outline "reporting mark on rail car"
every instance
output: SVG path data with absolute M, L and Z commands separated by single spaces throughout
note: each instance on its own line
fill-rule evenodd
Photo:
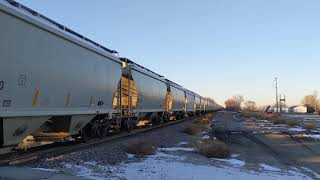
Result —
M 18 78 L 18 85 L 20 86 L 24 86 L 26 84 L 26 80 L 27 78 L 26 74 L 20 74 Z
M 12 100 L 4 100 L 3 103 L 3 107 L 10 107 L 12 103 Z

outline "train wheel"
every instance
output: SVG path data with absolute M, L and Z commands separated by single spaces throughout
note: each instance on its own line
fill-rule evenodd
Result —
M 102 138 L 108 136 L 110 133 L 111 127 L 111 123 L 112 122 L 108 121 L 106 122 L 102 125 L 100 125 L 100 138 Z
M 87 126 L 84 127 L 81 131 L 81 137 L 83 142 L 85 142 L 85 143 L 90 141 L 91 137 L 90 138 L 91 131 L 91 127 L 87 125 Z
M 176 120 L 180 120 L 181 119 L 181 115 L 182 114 L 178 113 L 176 115 Z
M 182 113 L 181 118 L 184 119 L 186 118 L 186 114 L 184 113 Z
M 109 132 L 109 128 L 108 127 L 104 125 L 105 126 L 100 126 L 99 129 L 100 133 L 98 134 L 100 135 L 99 138 L 103 138 L 107 136 Z
M 159 120 L 158 116 L 153 116 L 152 119 L 152 125 L 158 125 L 159 124 Z
M 165 114 L 165 116 L 164 114 L 162 118 L 164 123 L 166 123 L 170 121 L 170 118 L 168 114 Z
M 128 132 L 130 132 L 132 128 L 131 129 L 132 125 L 132 120 L 128 120 L 126 123 L 126 126 L 125 127 Z
M 100 138 L 101 136 L 101 125 L 95 122 L 94 123 L 92 126 L 92 129 L 91 134 L 92 132 L 92 137 Z
M 163 124 L 164 123 L 164 119 L 160 116 L 158 116 L 158 122 L 159 124 Z

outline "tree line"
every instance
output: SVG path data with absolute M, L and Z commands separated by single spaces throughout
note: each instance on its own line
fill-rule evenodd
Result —
M 255 102 L 251 100 L 247 100 L 245 101 L 243 96 L 241 95 L 235 95 L 225 101 L 225 105 L 227 110 L 234 111 L 246 110 L 247 111 L 257 111 L 258 109 Z
M 227 110 L 234 111 L 238 111 L 242 110 L 249 111 L 256 111 L 265 109 L 266 106 L 258 107 L 257 106 L 255 101 L 249 100 L 245 100 L 243 96 L 241 95 L 235 95 L 225 101 L 225 106 Z M 313 94 L 307 95 L 305 96 L 301 102 L 301 106 L 302 105 L 308 108 L 307 109 L 308 113 L 320 112 L 320 101 L 318 98 L 318 93 L 316 90 Z
M 317 112 L 319 112 L 320 108 L 320 100 L 318 98 L 318 92 L 316 91 L 313 92 L 315 93 L 308 95 L 306 95 L 303 99 L 301 103 L 306 107 L 307 107 L 307 111 L 310 113 Z

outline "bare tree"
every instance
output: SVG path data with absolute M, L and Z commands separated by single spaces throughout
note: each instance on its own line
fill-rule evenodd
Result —
M 302 99 L 302 104 L 308 108 L 308 112 L 312 112 L 317 111 L 320 104 L 319 100 L 316 99 L 317 95 L 316 97 L 314 93 L 313 95 L 309 95 L 305 96 L 303 100 Z
M 256 109 L 256 111 L 263 111 L 264 112 L 268 110 L 271 106 L 269 105 L 260 105 L 262 106 L 258 106 Z
M 318 104 L 317 106 L 318 102 L 317 98 L 318 96 L 318 91 L 314 91 L 313 95 L 314 97 L 314 107 L 315 111 L 318 111 Z
M 235 111 L 239 109 L 238 108 L 235 101 L 233 100 L 235 99 L 230 99 L 232 98 L 228 99 L 225 101 L 225 105 L 227 110 Z
M 247 111 L 256 111 L 257 109 L 256 103 L 253 101 L 249 100 L 245 102 L 244 105 L 244 109 Z
M 239 95 L 236 95 L 232 97 L 225 101 L 226 109 L 228 110 L 237 111 L 241 110 L 241 106 L 244 100 L 243 96 Z
M 244 99 L 242 95 L 236 95 L 231 98 L 234 99 L 238 106 L 241 108 L 241 106 L 244 101 Z

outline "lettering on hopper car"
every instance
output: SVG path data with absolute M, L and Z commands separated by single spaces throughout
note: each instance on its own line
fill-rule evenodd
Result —
M 104 102 L 102 101 L 98 101 L 98 106 L 103 106 L 104 104 Z
M 0 90 L 3 90 L 4 88 L 4 81 L 0 81 Z
M 20 86 L 24 86 L 26 84 L 26 80 L 27 78 L 26 74 L 20 74 L 18 78 L 18 85 Z
M 10 107 L 12 102 L 12 100 L 4 100 L 3 103 L 3 107 Z

